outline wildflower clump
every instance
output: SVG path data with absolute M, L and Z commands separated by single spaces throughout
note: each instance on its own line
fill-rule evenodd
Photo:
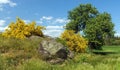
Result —
M 28 37 L 32 35 L 43 36 L 42 30 L 45 29 L 43 26 L 36 26 L 36 24 L 37 23 L 33 22 L 27 24 L 22 20 L 19 18 L 18 17 L 15 23 L 14 22 L 10 23 L 10 25 L 8 27 L 2 34 L 4 37 L 13 37 L 21 39 L 26 39 L 24 38 Z
M 88 42 L 79 34 L 75 34 L 73 30 L 65 30 L 61 35 L 61 39 L 65 40 L 66 42 L 67 47 L 71 50 L 77 52 L 85 52 L 86 48 L 87 48 L 87 44 Z

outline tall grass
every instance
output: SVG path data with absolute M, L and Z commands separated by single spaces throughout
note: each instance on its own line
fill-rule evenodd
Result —
M 4 62 L 7 66 L 12 68 L 12 67 L 15 69 L 14 67 L 16 67 L 17 65 L 19 65 L 19 64 L 23 64 L 25 61 L 31 59 L 33 57 L 39 58 L 38 49 L 39 48 L 39 44 L 41 42 L 42 39 L 41 38 L 38 38 L 38 39 L 24 39 L 25 40 L 15 39 L 15 38 L 5 38 L 1 36 L 1 34 L 0 34 L 0 55 L 1 55 L 1 57 L 3 57 L 5 59 L 5 62 Z M 1 66 L 0 68 L 2 68 Z M 2 69 L 0 69 L 0 70 L 2 70 Z
M 109 57 L 110 58 L 105 58 L 105 56 L 98 55 L 84 54 L 80 54 L 82 55 L 77 55 L 76 58 L 72 59 L 74 60 L 68 60 L 66 61 L 62 64 L 58 65 L 59 64 L 55 65 L 52 65 L 43 61 L 42 61 L 38 59 L 33 59 L 29 60 L 22 65 L 18 66 L 18 69 L 21 70 L 120 70 L 120 57 L 118 56 L 117 58 L 111 57 L 108 56 L 112 56 L 113 55 L 106 56 Z M 78 58 L 80 57 L 85 57 L 83 58 Z M 102 60 L 101 58 L 102 56 Z
M 40 43 L 42 39 L 41 38 L 37 39 L 29 39 L 21 40 L 13 38 L 5 38 L 0 35 L 0 70 L 120 70 L 120 55 L 119 53 L 117 54 L 100 55 L 96 55 L 92 53 L 87 53 L 75 54 L 75 57 L 72 59 L 68 59 L 62 64 L 57 64 L 53 65 L 47 62 L 43 61 L 40 59 L 39 58 L 40 55 L 39 55 L 37 51 L 38 51 L 39 43 Z M 108 50 L 115 51 L 120 52 L 120 51 L 119 51 L 120 47 L 115 48 L 116 46 L 112 47 L 103 47 L 104 52 L 105 51 Z
M 0 70 L 6 69 L 5 68 L 5 61 L 0 55 Z

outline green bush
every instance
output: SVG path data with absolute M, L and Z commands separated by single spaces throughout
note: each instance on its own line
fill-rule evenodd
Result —
M 120 40 L 113 40 L 111 44 L 112 45 L 120 45 Z
M 64 45 L 65 47 L 66 45 L 66 41 L 60 38 L 56 38 L 56 41 Z

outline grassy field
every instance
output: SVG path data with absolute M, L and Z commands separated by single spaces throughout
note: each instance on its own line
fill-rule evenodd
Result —
M 110 51 L 120 53 L 120 46 L 103 46 L 103 51 Z
M 56 64 L 54 65 L 41 60 L 38 55 L 37 50 L 39 46 L 39 41 L 40 43 L 41 39 L 31 40 L 28 39 L 24 40 L 20 40 L 12 38 L 7 39 L 0 36 L 0 70 L 120 70 L 120 46 L 103 46 L 103 50 L 102 51 L 94 50 L 96 52 L 101 52 L 108 53 L 105 55 L 90 53 L 82 53 L 76 54 L 74 58 L 72 59 L 67 59 L 64 63 L 60 64 Z
M 93 53 L 98 54 L 106 55 L 107 54 L 120 54 L 120 46 L 104 46 L 103 45 L 102 50 L 92 50 Z

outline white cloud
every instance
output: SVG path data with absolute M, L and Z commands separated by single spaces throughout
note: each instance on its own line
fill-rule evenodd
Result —
M 0 0 L 0 4 L 4 4 L 9 3 L 9 0 Z
M 69 20 L 65 18 L 55 18 L 51 16 L 44 16 L 40 18 L 41 19 L 37 21 L 38 23 L 43 24 L 43 23 L 46 24 L 64 24 L 69 22 Z
M 30 20 L 23 20 L 26 24 L 31 22 L 30 21 Z
M 9 2 L 9 5 L 12 7 L 16 6 L 18 4 L 11 2 Z
M 68 23 L 70 21 L 68 20 L 59 18 L 55 20 L 55 23 Z
M 63 26 L 47 26 L 46 29 L 63 29 Z
M 68 24 L 69 20 L 65 18 L 60 18 L 62 17 L 55 18 L 51 16 L 44 16 L 40 18 L 41 19 L 36 22 L 39 24 L 41 24 L 46 26 L 46 30 L 43 30 L 44 34 L 50 36 L 55 37 L 59 37 L 61 33 L 62 33 L 64 29 L 63 27 L 67 22 Z
M 17 4 L 13 2 L 10 0 L 0 0 L 0 5 L 7 4 L 8 4 L 12 7 L 16 6 Z
M 114 34 L 117 38 L 117 36 L 120 37 L 120 33 L 116 33 Z
M 46 30 L 44 31 L 43 31 L 45 35 L 47 35 L 53 37 L 59 37 L 60 35 L 63 31 L 64 30 Z
M 4 27 L 0 27 L 0 31 L 3 31 L 4 29 Z
M 43 31 L 45 35 L 47 35 L 53 37 L 59 37 L 60 35 L 63 31 L 63 26 L 48 26 L 47 25 L 46 30 Z
M 3 9 L 4 4 L 5 5 L 10 5 L 8 6 L 13 7 L 17 5 L 17 4 L 13 2 L 10 0 L 0 0 L 0 11 L 4 10 Z
M 44 16 L 39 20 L 52 20 L 54 18 L 51 16 Z
M 36 21 L 36 23 L 41 24 L 44 22 L 40 20 L 38 21 Z
M 7 22 L 5 20 L 0 20 L 0 26 L 2 26 Z
M 7 26 L 5 27 L 0 27 L 0 31 L 3 31 L 9 27 Z
M 51 16 L 43 16 L 40 18 L 41 19 L 36 22 L 40 24 L 41 24 L 45 22 L 46 23 L 48 23 L 52 21 L 53 19 L 53 17 Z

